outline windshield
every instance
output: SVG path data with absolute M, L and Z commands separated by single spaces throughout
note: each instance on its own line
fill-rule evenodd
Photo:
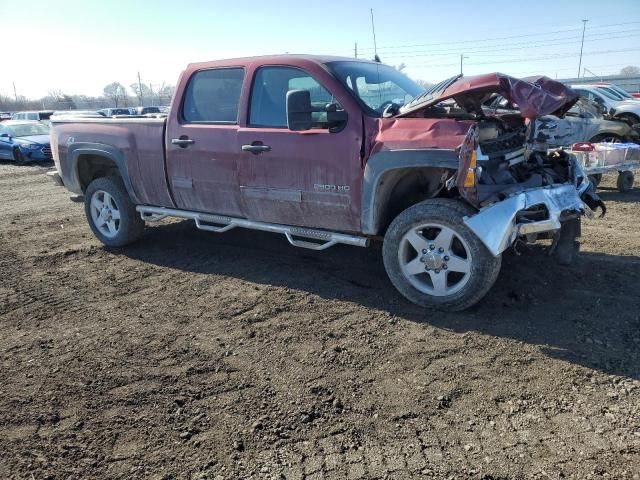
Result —
M 618 96 L 605 89 L 598 87 L 596 87 L 596 92 L 600 93 L 611 100 L 618 101 L 622 99 Z
M 24 124 L 14 124 L 9 127 L 12 133 L 12 137 L 22 137 L 36 135 L 47 135 L 49 132 L 49 126 L 41 123 L 26 123 Z
M 624 97 L 618 92 L 608 87 L 599 86 L 598 89 L 607 93 L 619 100 L 622 100 Z
M 633 99 L 634 97 L 627 92 L 627 91 L 622 88 L 615 85 L 610 85 L 606 88 L 608 88 L 616 92 L 623 98 L 629 99 Z
M 361 62 L 338 61 L 326 64 L 333 75 L 350 90 L 370 114 L 376 116 L 381 116 L 387 106 L 393 103 L 398 106 L 402 106 L 414 97 L 424 91 L 422 87 L 401 72 L 389 66 L 381 64 Z

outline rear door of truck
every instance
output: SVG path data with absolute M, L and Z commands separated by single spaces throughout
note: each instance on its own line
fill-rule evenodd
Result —
M 167 176 L 176 204 L 179 209 L 216 213 L 233 216 L 242 216 L 237 168 L 241 153 L 237 146 L 237 121 L 239 100 L 245 75 L 244 67 L 210 68 L 185 72 L 178 90 L 184 92 L 181 101 L 175 100 L 167 123 L 166 148 Z

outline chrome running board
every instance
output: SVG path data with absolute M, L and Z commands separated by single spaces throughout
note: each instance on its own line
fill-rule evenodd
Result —
M 337 244 L 343 244 L 362 247 L 368 247 L 369 239 L 364 237 L 328 231 L 254 221 L 244 219 L 169 208 L 138 205 L 136 209 L 144 221 L 157 221 L 167 217 L 174 217 L 194 220 L 198 229 L 220 233 L 225 232 L 237 227 L 276 233 L 284 234 L 290 244 L 294 246 L 314 250 L 324 250 Z M 318 242 L 296 239 L 295 237 L 314 240 Z

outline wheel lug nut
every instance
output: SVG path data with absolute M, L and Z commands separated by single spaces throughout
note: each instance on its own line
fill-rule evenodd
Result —
M 450 257 L 449 259 L 449 256 L 445 255 L 444 258 L 445 261 L 449 261 Z
M 435 269 L 435 273 L 437 274 L 440 273 L 440 269 Z
M 442 267 L 443 270 L 447 270 L 447 268 L 448 268 L 446 264 L 445 263 Z
M 427 250 L 426 249 L 422 249 L 422 253 L 425 254 L 427 253 Z
M 434 250 L 435 248 L 436 247 L 432 244 L 429 246 L 430 250 Z
M 441 247 L 438 249 L 439 253 L 443 253 L 444 251 L 445 250 Z
M 425 266 L 425 271 L 429 271 L 429 267 L 427 266 Z

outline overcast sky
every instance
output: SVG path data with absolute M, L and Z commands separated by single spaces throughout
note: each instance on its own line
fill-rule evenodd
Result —
M 640 0 L 522 1 L 509 0 L 461 1 L 452 2 L 389 0 L 356 1 L 325 0 L 316 2 L 247 0 L 238 1 L 170 0 L 138 1 L 100 0 L 31 0 L 27 3 L 0 0 L 0 15 L 4 55 L 0 64 L 0 94 L 13 95 L 13 81 L 19 94 L 35 99 L 56 88 L 70 94 L 99 95 L 106 84 L 117 80 L 127 86 L 136 81 L 139 70 L 144 83 L 151 82 L 155 89 L 163 83 L 174 84 L 182 68 L 189 62 L 271 53 L 315 53 L 353 56 L 356 41 L 361 56 L 373 57 L 373 44 L 369 8 L 374 9 L 378 50 L 383 62 L 395 65 L 405 62 L 409 76 L 435 82 L 460 71 L 460 54 L 465 54 L 464 71 L 466 75 L 496 71 L 522 76 L 540 73 L 559 78 L 577 75 L 583 19 L 588 19 L 582 65 L 597 75 L 617 73 L 625 65 L 640 65 Z

